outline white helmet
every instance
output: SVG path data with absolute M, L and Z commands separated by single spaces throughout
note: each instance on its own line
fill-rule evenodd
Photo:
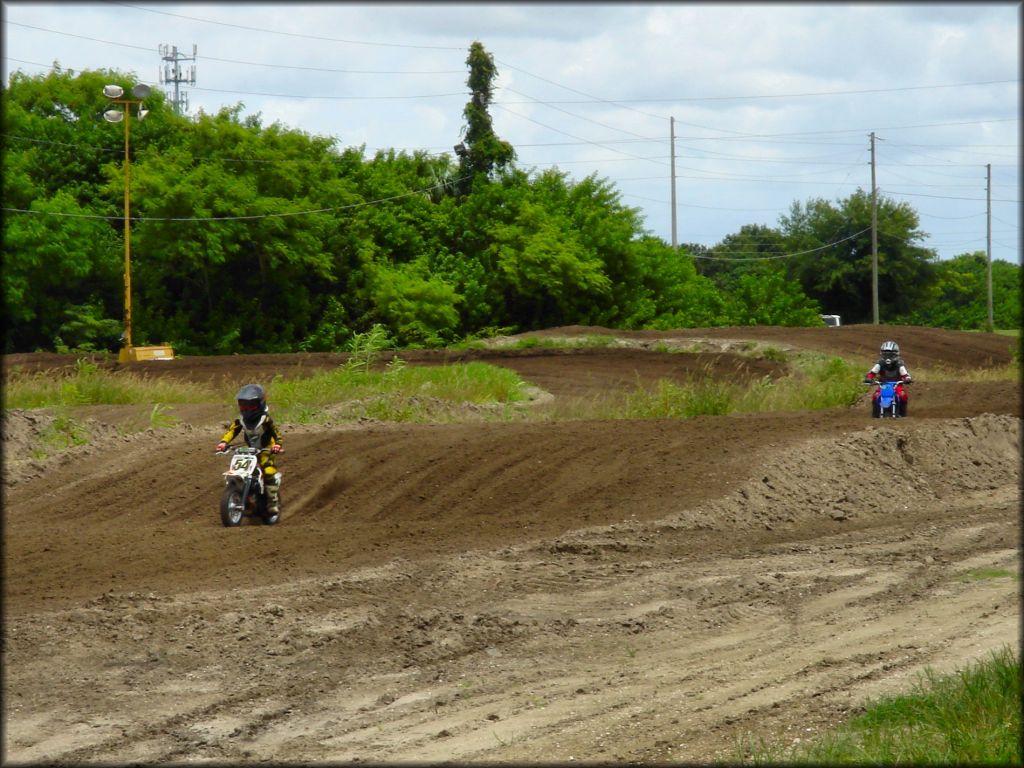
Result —
M 885 342 L 881 345 L 880 352 L 882 359 L 889 361 L 894 360 L 899 358 L 900 354 L 899 345 L 894 341 L 890 340 Z

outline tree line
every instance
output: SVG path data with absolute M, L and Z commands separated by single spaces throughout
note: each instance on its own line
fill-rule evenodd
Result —
M 821 312 L 841 314 L 845 323 L 871 322 L 870 195 L 860 190 L 845 200 L 795 202 L 775 227 L 745 226 L 712 248 L 686 243 L 676 250 L 645 228 L 640 210 L 624 204 L 615 184 L 594 174 L 578 181 L 560 170 L 527 171 L 516 166 L 514 148 L 495 134 L 489 111 L 497 69 L 481 43 L 473 42 L 466 60 L 469 98 L 455 155 L 340 147 L 337 141 L 242 115 L 242 104 L 191 119 L 173 114 L 159 90 L 146 97 L 147 119 L 132 122 L 130 165 L 133 343 L 170 343 L 182 354 L 342 350 L 356 334 L 380 324 L 401 345 L 436 346 L 475 337 L 575 324 L 633 329 L 739 325 L 816 325 Z M 130 91 L 134 76 L 112 70 L 66 72 L 56 66 L 44 75 L 13 73 L 3 90 L 3 287 L 4 351 L 117 349 L 124 326 L 124 142 L 122 132 L 103 121 L 105 84 L 116 83 Z M 879 291 L 884 322 L 981 329 L 987 321 L 985 254 L 967 253 L 943 262 L 927 247 L 914 209 L 881 196 L 878 207 Z M 993 263 L 996 327 L 1020 326 L 1020 270 L 1017 264 Z

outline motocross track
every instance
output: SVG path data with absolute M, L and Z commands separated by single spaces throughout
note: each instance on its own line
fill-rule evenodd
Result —
M 510 367 L 540 391 L 524 410 L 550 417 L 489 422 L 468 408 L 463 423 L 389 424 L 366 420 L 325 426 L 281 425 L 287 451 L 281 457 L 283 517 L 277 526 L 221 527 L 217 509 L 225 459 L 212 454 L 234 403 L 170 407 L 177 427 L 124 434 L 125 427 L 145 426 L 152 407 L 102 406 L 73 411 L 92 428 L 93 442 L 45 459 L 28 458 L 49 413 L 11 410 L 4 418 L 4 763 L 249 762 L 707 762 L 733 759 L 743 739 L 790 745 L 836 725 L 874 696 L 910 690 L 923 668 L 950 672 L 1008 645 L 1020 652 L 1020 392 L 1016 381 L 967 381 L 967 372 L 1010 364 L 1010 336 L 900 327 L 846 326 L 820 329 L 745 328 L 634 332 L 578 327 L 548 330 L 536 336 L 616 335 L 622 346 L 575 350 L 543 348 L 401 353 L 410 365 L 478 359 Z M 866 400 L 851 408 L 669 420 L 560 420 L 579 403 L 695 376 L 778 377 L 786 366 L 757 351 L 817 349 L 869 367 L 884 339 L 896 338 L 914 377 L 907 420 L 870 420 Z M 344 355 L 295 354 L 192 358 L 111 367 L 233 386 L 337 366 Z M 73 355 L 6 355 L 4 371 L 57 370 L 75 363 Z

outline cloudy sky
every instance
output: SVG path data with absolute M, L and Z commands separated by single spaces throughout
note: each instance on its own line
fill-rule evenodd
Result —
M 196 84 L 179 86 L 192 115 L 242 103 L 243 113 L 337 140 L 339 146 L 451 153 L 464 126 L 468 48 L 476 40 L 494 57 L 499 72 L 492 113 L 497 134 L 515 146 L 519 167 L 538 170 L 555 167 L 577 179 L 595 173 L 615 184 L 624 204 L 642 209 L 648 231 L 672 242 L 672 132 L 674 136 L 677 242 L 714 245 L 746 224 L 777 225 L 793 203 L 819 199 L 834 202 L 871 187 L 871 132 L 876 135 L 876 181 L 880 194 L 912 206 L 940 258 L 987 249 L 987 165 L 991 165 L 991 233 L 993 258 L 1020 263 L 1020 145 L 1021 3 L 528 3 L 81 3 L 3 2 L 4 83 L 12 71 L 43 74 L 56 61 L 66 70 L 116 69 L 173 94 L 173 84 L 161 84 L 162 46 L 177 50 L 186 74 L 195 66 Z

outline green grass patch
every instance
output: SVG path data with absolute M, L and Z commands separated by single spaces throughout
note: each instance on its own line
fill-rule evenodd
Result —
M 448 420 L 453 406 L 475 405 L 480 406 L 511 405 L 525 400 L 524 383 L 513 370 L 478 362 L 472 362 L 441 366 L 409 366 L 396 357 L 381 371 L 347 365 L 300 380 L 275 379 L 267 389 L 281 419 L 301 423 L 364 417 L 392 421 Z M 329 417 L 325 412 L 326 405 L 332 407 Z
M 59 408 L 85 405 L 108 404 L 188 403 L 216 401 L 219 396 L 210 389 L 194 384 L 124 372 L 113 373 L 99 368 L 96 364 L 80 359 L 71 373 L 55 376 L 51 371 L 28 374 L 13 372 L 8 376 L 4 386 L 3 408 Z
M 764 378 L 748 386 L 738 401 L 736 410 L 742 412 L 778 412 L 826 409 L 836 407 L 850 407 L 864 395 L 863 370 L 840 358 L 822 355 L 818 353 L 799 353 L 790 360 L 790 374 L 778 379 Z
M 1015 337 L 1020 335 L 1020 329 L 1014 328 L 1009 329 L 995 329 L 991 332 L 1000 335 L 1013 336 Z M 969 332 L 986 333 L 987 331 L 980 329 L 963 329 Z
M 179 419 L 169 413 L 167 406 L 161 403 L 155 403 L 149 414 L 149 427 L 153 429 L 169 428 L 175 426 L 179 423 Z
M 771 346 L 766 347 L 757 354 L 757 357 L 779 363 L 784 364 L 789 362 L 789 355 L 783 350 L 777 347 Z
M 683 383 L 665 380 L 624 393 L 607 393 L 589 400 L 570 399 L 527 411 L 517 406 L 527 400 L 527 385 L 510 369 L 478 361 L 440 366 L 409 366 L 396 355 L 383 367 L 380 363 L 391 340 L 376 330 L 355 337 L 345 365 L 301 379 L 275 378 L 268 386 L 276 417 L 283 422 L 324 423 L 365 418 L 392 421 L 433 421 L 533 419 L 633 419 L 678 418 L 748 412 L 792 412 L 852 406 L 864 396 L 863 369 L 840 358 L 812 352 L 787 353 L 775 348 L 759 349 L 757 355 L 787 364 L 786 376 L 745 381 L 714 376 L 710 367 Z M 230 402 L 231 393 L 189 383 L 119 371 L 108 371 L 82 358 L 73 370 L 61 374 L 8 371 L 2 399 L 5 408 L 59 408 L 104 404 L 150 404 L 150 427 L 171 427 L 178 421 L 168 410 L 175 403 Z M 1009 365 L 1003 369 L 972 371 L 917 371 L 919 379 L 1019 380 L 1019 369 Z M 531 337 L 519 341 L 526 344 L 566 346 L 566 340 Z M 590 346 L 602 346 L 614 340 L 609 336 L 588 336 Z
M 862 371 L 839 358 L 803 352 L 792 360 L 790 375 L 775 380 L 768 376 L 746 383 L 711 378 L 710 371 L 684 384 L 661 380 L 653 390 L 638 389 L 626 395 L 622 405 L 604 404 L 602 413 L 592 413 L 591 418 L 684 418 L 705 415 L 724 415 L 736 412 L 771 412 L 816 410 L 854 405 L 863 394 Z
M 81 424 L 68 416 L 62 409 L 58 409 L 52 422 L 40 432 L 38 444 L 31 451 L 32 459 L 41 460 L 74 446 L 83 445 L 90 442 L 91 437 L 87 429 Z
M 651 391 L 640 389 L 626 395 L 622 406 L 611 406 L 616 409 L 606 417 L 624 419 L 684 418 L 706 415 L 725 415 L 735 410 L 735 404 L 743 390 L 740 386 L 727 382 L 706 379 L 683 385 L 665 380 L 659 380 L 655 389 Z
M 971 383 L 977 383 L 1002 381 L 1021 382 L 1021 369 L 1017 363 L 1011 363 L 1003 366 L 987 368 L 956 369 L 943 366 L 935 366 L 924 369 L 914 369 L 912 372 L 915 380 L 926 381 L 961 381 Z
M 605 334 L 593 334 L 584 336 L 568 338 L 529 336 L 518 339 L 507 347 L 513 349 L 554 348 L 603 348 L 613 346 L 616 342 L 616 337 Z
M 1016 573 L 1004 568 L 986 567 L 982 567 L 967 572 L 960 577 L 960 581 L 967 582 L 971 582 L 1005 578 L 1019 579 L 1019 575 Z
M 876 765 L 1021 765 L 1021 681 L 1024 674 L 1020 660 L 1012 649 L 1005 647 L 988 658 L 950 675 L 941 676 L 927 668 L 909 694 L 883 698 L 869 703 L 864 712 L 837 729 L 808 742 L 789 747 L 774 747 L 763 744 L 739 746 L 740 762 L 747 764 Z

